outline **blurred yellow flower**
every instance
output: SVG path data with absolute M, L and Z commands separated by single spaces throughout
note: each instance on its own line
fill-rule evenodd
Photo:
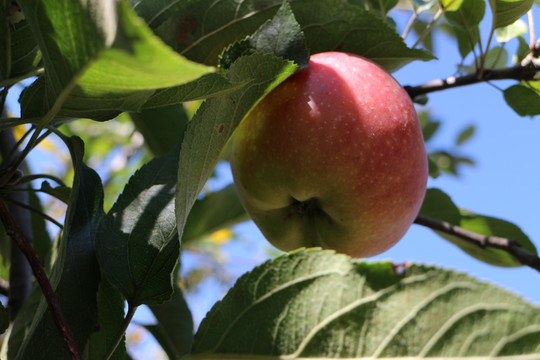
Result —
M 222 229 L 210 234 L 209 239 L 213 242 L 217 243 L 218 244 L 222 244 L 226 243 L 230 240 L 232 239 L 233 235 L 232 231 L 228 228 L 224 229 Z
M 48 138 L 47 138 L 40 142 L 38 146 L 40 149 L 51 152 L 55 151 L 57 149 L 57 145 L 52 141 Z M 13 128 L 13 133 L 17 141 L 21 139 L 27 131 L 27 127 L 24 125 L 19 125 Z

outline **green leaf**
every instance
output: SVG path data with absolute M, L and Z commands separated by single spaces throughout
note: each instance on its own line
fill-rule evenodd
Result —
M 439 2 L 443 9 L 444 9 L 447 11 L 451 12 L 459 10 L 462 4 L 465 0 L 439 0 Z
M 399 1 L 397 0 L 378 0 L 372 2 L 373 8 L 378 11 L 385 17 L 391 9 L 392 9 L 397 5 Z
M 44 54 L 46 70 L 44 77 L 45 82 L 35 84 L 36 90 L 27 93 L 21 98 L 23 115 L 28 117 L 44 115 L 62 92 L 62 108 L 58 116 L 67 117 L 87 117 L 103 120 L 114 116 L 121 111 L 140 109 L 141 105 L 158 89 L 182 84 L 194 80 L 213 69 L 190 61 L 180 56 L 161 42 L 134 13 L 125 2 L 121 1 L 110 6 L 103 4 L 109 12 L 101 18 L 85 14 L 84 6 L 79 4 L 72 14 L 47 2 L 47 8 L 42 8 L 44 18 L 49 11 L 58 23 L 66 23 L 70 26 L 61 25 L 63 36 L 55 37 L 44 21 L 36 21 L 39 28 L 37 34 L 50 40 L 44 44 L 40 44 L 42 51 L 48 50 L 49 61 Z M 75 42 L 80 35 L 77 31 L 89 31 L 87 37 L 79 41 L 87 41 L 89 45 Z M 44 107 L 32 105 L 46 96 L 49 104 Z M 101 23 L 107 23 L 106 32 L 102 37 L 97 29 Z M 73 59 L 73 64 L 66 64 L 57 57 Z M 60 54 L 54 52 L 59 48 L 64 51 Z M 79 26 L 95 30 L 80 29 Z M 70 5 L 79 1 L 69 1 Z M 58 72 L 60 79 L 54 78 Z M 51 86 L 54 91 L 49 95 Z M 74 43 L 64 44 L 69 41 Z
M 490 49 L 486 55 L 485 62 L 487 68 L 495 69 L 498 68 L 503 68 L 507 66 L 509 61 L 507 52 L 502 46 L 498 46 Z
M 413 49 L 408 48 L 394 28 L 372 13 L 368 12 L 339 0 L 322 0 L 315 6 L 310 2 L 291 3 L 294 13 L 304 32 L 308 49 L 312 53 L 335 50 L 357 54 L 371 59 L 389 71 L 394 71 L 414 60 L 431 60 L 435 57 L 423 50 Z
M 175 285 L 172 299 L 160 305 L 151 305 L 150 308 L 157 320 L 157 324 L 145 326 L 152 334 L 160 344 L 170 359 L 179 359 L 191 352 L 193 337 L 193 322 L 191 313 L 179 287 Z
M 100 177 L 82 162 L 84 151 L 82 141 L 78 138 L 65 139 L 74 163 L 75 173 L 72 192 L 69 202 L 61 238 L 55 244 L 49 279 L 79 348 L 83 349 L 94 330 L 94 325 L 97 320 L 97 311 L 96 294 L 100 278 L 99 267 L 95 257 L 94 247 L 97 226 L 103 215 L 103 192 Z M 15 359 L 40 359 L 44 353 L 51 358 L 60 359 L 71 357 L 43 297 L 42 297 L 37 308 L 27 309 L 33 313 L 32 322 L 19 349 L 14 349 L 10 347 L 10 351 L 16 351 Z M 24 322 L 27 317 L 22 316 L 20 321 Z M 19 321 L 18 316 L 15 323 Z
M 524 83 L 522 84 L 514 85 L 508 88 L 503 91 L 504 98 L 506 102 L 515 112 L 521 116 L 533 116 L 540 115 L 540 89 Z
M 348 257 L 324 251 L 308 250 L 284 255 L 265 263 L 239 279 L 223 299 L 214 306 L 202 323 L 196 335 L 191 359 L 254 358 L 265 355 L 271 358 L 404 358 L 449 358 L 478 357 L 493 358 L 504 355 L 508 358 L 520 359 L 519 354 L 532 358 L 540 356 L 540 309 L 511 293 L 458 272 L 414 264 L 406 267 L 402 274 L 396 274 L 393 264 L 387 262 L 379 263 L 352 262 Z
M 258 101 L 276 86 L 293 73 L 297 68 L 294 64 L 269 54 L 256 54 L 239 58 L 230 68 L 227 73 L 228 78 L 235 82 L 251 80 L 250 84 L 230 94 L 221 96 L 206 100 L 198 110 L 189 124 L 183 140 L 178 167 L 178 183 L 176 197 L 176 216 L 179 234 L 182 234 L 189 212 L 207 180 L 211 175 L 223 149 L 236 127 Z
M 476 129 L 474 125 L 469 125 L 464 129 L 460 132 L 456 140 L 456 145 L 461 145 L 467 141 L 471 139 L 474 134 Z
M 309 55 L 305 46 L 304 40 L 304 36 L 292 12 L 288 1 L 285 0 L 273 18 L 262 25 L 254 34 L 226 49 L 220 56 L 220 67 L 227 69 L 238 57 L 255 53 L 260 52 L 272 53 L 276 56 L 291 60 L 301 67 L 306 67 L 309 61 Z
M 507 221 L 491 217 L 475 214 L 465 210 L 460 210 L 462 217 L 460 226 L 465 229 L 488 236 L 496 236 L 508 238 L 518 241 L 523 248 L 532 252 L 536 253 L 535 247 L 528 237 L 522 231 L 519 227 Z M 484 249 L 455 237 L 443 236 L 459 247 L 468 254 L 482 261 L 492 265 L 506 267 L 517 267 L 522 265 L 505 251 L 490 248 Z
M 147 100 L 142 107 L 144 109 L 154 108 L 164 106 L 173 105 L 188 101 L 199 100 L 205 99 L 227 94 L 241 88 L 246 85 L 246 82 L 232 82 L 220 74 L 216 73 L 204 75 L 195 80 L 182 85 L 156 90 Z
M 2 342 L 2 359 L 12 360 L 13 359 L 17 359 L 17 352 L 26 338 L 26 336 L 35 317 L 36 316 L 42 316 L 36 312 L 36 308 L 42 311 L 40 303 L 42 300 L 42 292 L 37 283 L 34 282 L 30 293 L 18 314 L 16 319 L 13 323 L 13 326 L 8 330 L 7 341 Z
M 60 1 L 22 0 L 18 2 L 21 8 L 42 53 L 47 76 L 47 82 L 51 95 L 46 99 L 53 102 L 63 90 L 96 55 L 114 39 L 116 29 L 115 8 L 109 6 L 105 0 L 97 0 L 91 3 L 80 1 Z
M 143 110 L 139 112 L 132 112 L 129 114 L 138 131 L 143 135 L 146 144 L 155 156 L 161 156 L 173 150 L 181 141 L 189 120 L 184 108 L 183 104 L 175 104 L 169 106 Z
M 519 44 L 515 54 L 512 59 L 512 61 L 514 65 L 521 64 L 521 61 L 524 60 L 527 55 L 529 55 L 530 51 L 530 47 L 527 41 L 521 36 L 519 36 L 518 39 Z
M 118 332 L 121 328 L 124 317 L 124 299 L 118 290 L 108 281 L 106 277 L 102 276 L 97 293 L 98 317 L 99 328 L 91 337 L 83 354 L 84 359 L 89 360 L 99 360 L 103 359 L 111 345 L 115 343 Z M 109 360 L 125 360 L 126 350 L 124 341 L 121 342 Z
M 493 30 L 510 25 L 520 18 L 523 15 L 533 6 L 534 0 L 489 0 L 492 12 L 492 28 Z
M 460 224 L 461 219 L 461 215 L 457 206 L 453 202 L 449 196 L 440 189 L 433 188 L 427 189 L 422 206 L 419 212 L 421 215 L 448 222 L 455 225 Z
M 120 196 L 99 226 L 96 247 L 99 263 L 109 279 L 121 292 L 132 307 L 142 304 L 157 304 L 169 299 L 172 293 L 172 273 L 179 257 L 179 244 L 174 211 L 174 199 L 178 158 L 176 149 L 166 155 L 154 159 L 145 165 L 132 176 Z
M 45 219 L 41 216 L 31 211 L 31 217 L 33 245 L 35 251 L 37 255 L 41 258 L 45 258 L 50 251 L 52 242 L 48 231 L 46 225 Z M 41 212 L 45 212 L 39 198 L 35 192 L 30 191 L 28 194 L 29 206 Z
M 524 21 L 519 19 L 513 23 L 507 26 L 500 28 L 496 29 L 496 38 L 499 43 L 505 43 L 528 32 L 528 27 Z
M 428 159 L 432 161 L 435 166 L 440 170 L 453 175 L 458 175 L 458 167 L 461 165 L 474 165 L 474 161 L 472 159 L 465 157 L 456 155 L 446 151 L 436 151 L 428 153 Z
M 205 197 L 196 201 L 191 210 L 183 233 L 183 242 L 186 243 L 211 234 L 217 231 L 231 226 L 238 223 L 249 220 L 249 217 L 245 211 L 238 197 L 235 187 L 231 184 L 221 190 L 205 195 Z
M 441 124 L 440 121 L 436 121 L 432 120 L 431 115 L 427 112 L 423 111 L 418 114 L 420 123 L 421 123 L 423 136 L 425 142 L 428 142 L 438 130 Z
M 304 33 L 309 53 L 315 53 L 334 50 L 349 52 L 365 56 L 377 62 L 389 70 L 394 70 L 413 60 L 430 60 L 435 57 L 422 50 L 409 49 L 394 29 L 376 15 L 360 8 L 340 0 L 326 0 L 306 1 L 297 0 L 289 2 L 294 15 Z M 240 8 L 235 0 L 216 2 L 209 0 L 201 0 L 171 16 L 157 30 L 157 34 L 168 44 L 190 59 L 211 65 L 215 65 L 222 50 L 230 44 L 243 39 L 254 32 L 267 20 L 273 17 L 282 3 L 281 0 L 258 1 L 250 0 L 243 2 Z
M 469 32 L 473 29 L 480 24 L 481 20 L 484 18 L 486 5 L 484 1 L 480 0 L 464 0 L 461 6 L 458 11 L 445 13 L 445 16 L 450 23 L 451 24 L 458 27 L 462 30 Z
M 471 33 L 467 33 L 459 28 L 455 27 L 453 29 L 454 33 L 455 33 L 459 51 L 462 58 L 464 59 L 474 48 L 478 44 L 479 38 L 479 31 L 480 31 L 478 26 L 477 26 L 469 32 Z
M 70 196 L 72 189 L 66 186 L 61 185 L 53 187 L 52 187 L 48 181 L 43 181 L 39 190 L 44 193 L 54 197 L 59 200 L 67 204 L 69 201 Z
M 438 219 L 460 227 L 473 232 L 488 236 L 495 236 L 509 238 L 518 241 L 523 248 L 536 254 L 536 248 L 527 236 L 523 233 L 519 227 L 507 221 L 486 216 L 475 214 L 469 211 L 462 209 L 458 209 L 447 194 L 438 189 L 428 189 L 421 209 L 420 214 L 434 219 Z M 437 232 L 442 238 L 449 241 L 460 248 L 469 255 L 481 261 L 495 266 L 510 267 L 523 266 L 505 251 L 491 248 L 481 248 L 477 245 L 457 237 L 449 235 L 445 233 Z
M 0 53 L 1 62 L 0 79 L 4 80 L 10 77 L 13 78 L 25 75 L 35 70 L 41 58 L 36 41 L 32 36 L 32 32 L 20 9 L 16 3 L 12 2 L 9 6 L 2 6 L 2 17 L 0 25 L 5 32 L 0 34 L 2 41 Z M 9 70 L 9 74 L 5 73 Z
M 479 25 L 482 19 L 484 18 L 486 5 L 484 0 L 464 0 L 458 11 L 445 12 L 445 16 L 452 28 L 457 40 L 460 53 L 464 59 L 473 49 L 479 40 Z

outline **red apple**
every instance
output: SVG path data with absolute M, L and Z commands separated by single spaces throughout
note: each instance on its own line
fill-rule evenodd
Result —
M 238 127 L 234 136 L 231 163 L 235 183 L 241 200 L 246 210 L 270 243 L 281 250 L 288 251 L 302 247 L 319 247 L 331 249 L 356 257 L 369 257 L 385 251 L 401 239 L 416 217 L 424 197 L 427 179 L 427 160 L 421 128 L 413 103 L 407 93 L 391 75 L 370 60 L 351 54 L 336 52 L 313 54 L 307 68 L 301 70 L 286 80 L 260 101 Z

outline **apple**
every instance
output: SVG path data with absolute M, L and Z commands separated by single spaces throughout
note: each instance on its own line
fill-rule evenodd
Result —
M 297 72 L 275 88 L 256 105 L 235 131 L 232 145 L 231 166 L 236 187 L 243 206 L 269 242 L 279 249 L 288 251 L 303 247 L 321 247 L 357 257 L 368 257 L 384 252 L 400 240 L 413 222 L 420 208 L 426 190 L 427 174 L 427 160 L 421 128 L 413 103 L 407 93 L 391 75 L 372 61 L 356 55 L 340 52 L 327 52 L 313 55 L 307 67 Z

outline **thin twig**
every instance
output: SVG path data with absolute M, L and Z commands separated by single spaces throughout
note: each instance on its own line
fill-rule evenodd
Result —
M 5 198 L 4 200 L 14 205 L 27 210 L 35 214 L 52 223 L 58 227 L 59 229 L 63 229 L 63 224 L 57 221 L 57 220 L 50 216 L 37 209 L 36 209 L 29 205 L 15 200 L 11 198 Z M 23 190 L 18 190 L 18 192 L 23 192 L 21 191 L 27 192 L 27 189 Z M 11 192 L 14 193 L 15 191 Z
M 536 73 L 540 71 L 540 69 L 531 62 L 529 64 L 497 69 L 484 69 L 481 75 L 479 72 L 458 77 L 453 76 L 446 79 L 437 79 L 418 86 L 404 86 L 405 89 L 413 99 L 417 96 L 429 93 L 448 89 L 456 87 L 464 86 L 493 80 L 512 79 L 520 81 L 525 80 L 533 80 Z
M 535 254 L 525 249 L 516 241 L 511 239 L 493 236 L 488 236 L 476 233 L 451 224 L 441 220 L 430 218 L 419 214 L 413 223 L 425 226 L 431 229 L 461 238 L 482 248 L 493 248 L 502 250 L 513 256 L 516 260 L 522 264 L 530 267 L 540 272 L 540 258 Z
M 402 38 L 405 40 L 409 33 L 412 29 L 415 22 L 418 17 L 419 13 L 417 9 L 414 9 L 413 13 L 410 18 L 402 34 Z
M 442 16 L 444 14 L 445 10 L 441 7 L 434 16 L 434 17 L 431 22 L 430 22 L 426 28 L 419 37 L 415 43 L 412 47 L 412 48 L 416 48 L 417 46 L 421 44 L 424 39 L 431 30 Z
M 4 226 L 6 232 L 14 241 L 27 258 L 30 264 L 35 277 L 39 284 L 50 309 L 55 323 L 61 333 L 73 360 L 81 360 L 82 358 L 60 305 L 39 258 L 29 243 L 16 223 L 15 223 L 3 201 L 0 201 L 0 218 Z

